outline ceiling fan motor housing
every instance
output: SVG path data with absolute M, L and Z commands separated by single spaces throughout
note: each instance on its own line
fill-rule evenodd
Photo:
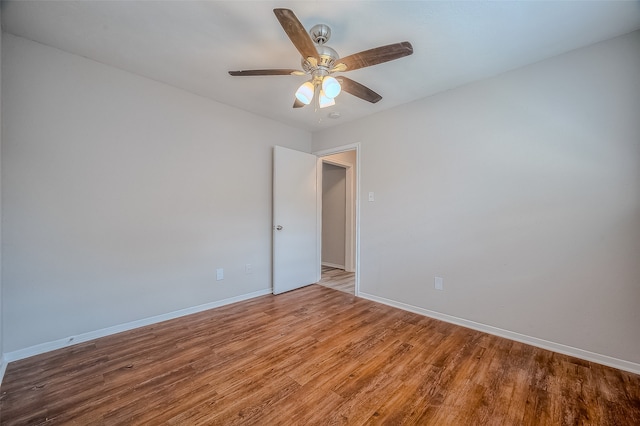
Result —
M 325 45 L 317 45 L 317 49 L 320 59 L 318 63 L 318 67 L 325 67 L 331 69 L 336 61 L 339 57 L 338 53 L 333 49 Z
M 315 74 L 317 71 L 325 75 L 329 74 L 329 70 L 331 70 L 339 57 L 338 53 L 333 49 L 325 45 L 317 45 L 316 48 L 319 58 L 317 65 L 302 57 L 301 63 L 303 70 L 308 74 Z

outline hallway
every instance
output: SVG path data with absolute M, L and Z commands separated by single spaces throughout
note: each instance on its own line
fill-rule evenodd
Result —
M 355 295 L 355 273 L 343 271 L 344 270 L 326 266 L 322 266 L 322 273 L 321 280 L 317 283 L 320 285 L 337 290 L 354 295 Z

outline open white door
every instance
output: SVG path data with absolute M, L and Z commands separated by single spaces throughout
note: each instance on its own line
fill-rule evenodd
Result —
M 316 173 L 317 157 L 311 154 L 276 146 L 274 150 L 273 195 L 273 293 L 277 294 L 305 286 L 319 281 L 318 268 L 317 195 L 317 184 Z

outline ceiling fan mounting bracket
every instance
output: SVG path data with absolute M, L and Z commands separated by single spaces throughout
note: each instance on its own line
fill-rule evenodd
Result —
M 327 42 L 330 38 L 331 34 L 331 30 L 329 26 L 325 24 L 315 24 L 309 32 L 313 41 L 317 44 L 321 45 Z

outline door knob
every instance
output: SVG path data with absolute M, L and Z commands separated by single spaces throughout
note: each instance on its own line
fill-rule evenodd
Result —
M 279 225 L 275 226 L 274 228 L 279 231 L 283 229 L 283 226 Z

